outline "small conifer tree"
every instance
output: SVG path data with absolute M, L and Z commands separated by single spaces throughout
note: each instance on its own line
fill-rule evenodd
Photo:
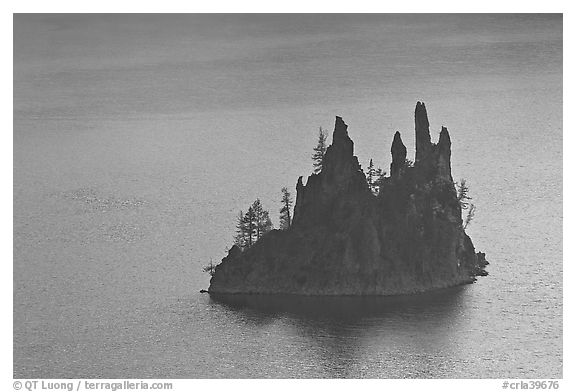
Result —
M 312 156 L 314 169 L 314 173 L 317 174 L 321 172 L 323 166 L 323 162 L 324 156 L 326 152 L 327 146 L 327 133 L 321 126 L 319 129 L 317 145 L 314 148 L 314 152 Z
M 373 161 L 374 160 L 370 159 L 366 175 L 367 182 L 372 192 L 374 192 L 373 188 L 376 175 L 376 171 L 374 167 Z
M 207 273 L 211 276 L 213 276 L 215 272 L 216 266 L 215 264 L 214 266 L 212 259 L 210 259 L 210 263 L 207 265 L 203 267 L 203 272 Z
M 291 196 L 286 186 L 281 189 L 282 194 L 282 198 L 281 200 L 282 206 L 280 210 L 280 230 L 287 230 L 291 225 L 291 213 L 290 213 L 292 205 L 292 201 Z
M 273 227 L 268 211 L 264 210 L 259 199 L 256 199 L 244 215 L 241 210 L 237 219 L 236 232 L 234 242 L 242 251 L 250 247 L 266 233 L 271 230 Z

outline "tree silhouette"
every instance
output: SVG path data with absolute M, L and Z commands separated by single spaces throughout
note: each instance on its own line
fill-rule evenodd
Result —
M 371 158 L 370 160 L 367 171 L 366 177 L 368 185 L 372 193 L 375 195 L 379 194 L 380 187 L 386 174 L 381 168 L 375 168 Z
M 291 215 L 290 213 L 292 205 L 292 201 L 291 196 L 286 186 L 281 189 L 282 194 L 282 198 L 281 200 L 282 206 L 280 210 L 280 230 L 287 230 L 291 225 Z
M 317 174 L 322 170 L 323 163 L 323 159 L 326 152 L 327 146 L 327 132 L 320 127 L 319 128 L 318 139 L 316 147 L 314 147 L 314 152 L 312 156 L 314 169 L 314 173 Z
M 260 199 L 256 199 L 252 205 L 251 208 L 254 214 L 253 218 L 253 222 L 254 232 L 255 238 L 253 242 L 254 243 L 259 239 L 266 233 L 272 229 L 272 224 L 271 220 L 269 216 L 269 212 L 263 209 Z
M 376 172 L 373 164 L 373 160 L 371 159 L 370 159 L 368 167 L 366 176 L 367 182 L 371 190 L 373 189 L 374 180 L 376 175 Z
M 256 217 L 255 212 L 252 205 L 250 206 L 244 218 L 244 222 L 246 234 L 248 240 L 247 247 L 252 246 L 255 241 L 256 231 L 255 223 L 256 221 Z
M 234 242 L 242 251 L 250 247 L 267 232 L 271 230 L 273 226 L 268 211 L 264 210 L 259 199 L 256 199 L 244 215 L 241 210 L 237 219 L 236 234 Z
M 466 229 L 469 225 L 473 219 L 475 214 L 476 209 L 475 205 L 469 201 L 473 199 L 468 195 L 469 191 L 469 188 L 466 183 L 466 179 L 461 179 L 459 183 L 455 183 L 457 192 L 457 198 L 460 204 L 462 211 L 468 210 L 466 216 L 463 220 L 463 228 Z
M 246 215 L 245 216 L 241 210 L 237 219 L 236 231 L 236 235 L 234 239 L 234 243 L 242 250 L 243 250 L 251 245 L 247 222 Z
M 456 183 L 457 193 L 457 197 L 462 209 L 464 210 L 468 209 L 469 205 L 470 205 L 469 201 L 472 198 L 468 196 L 469 188 L 466 183 L 466 179 L 461 179 L 459 183 Z
M 203 272 L 207 273 L 211 276 L 213 276 L 215 272 L 216 265 L 214 265 L 212 259 L 210 259 L 210 263 L 207 265 L 203 267 Z
M 473 219 L 474 217 L 476 208 L 474 204 L 470 203 L 469 207 L 468 212 L 464 221 L 464 223 L 463 228 L 466 229 Z
M 383 182 L 387 173 L 380 168 L 375 169 L 375 177 L 373 181 L 372 190 L 373 194 L 377 195 L 380 191 Z

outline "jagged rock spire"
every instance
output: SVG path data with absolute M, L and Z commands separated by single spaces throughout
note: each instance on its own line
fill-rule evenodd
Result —
M 439 138 L 438 144 L 437 144 L 440 151 L 448 151 L 448 153 L 450 153 L 451 147 L 451 140 L 448 131 L 446 127 L 442 126 Z
M 453 181 L 451 173 L 451 142 L 450 137 L 448 131 L 446 127 L 442 126 L 438 142 L 436 146 L 437 156 L 437 174 L 439 178 L 445 181 L 452 183 Z
M 340 116 L 336 116 L 334 132 L 333 133 L 332 144 L 328 147 L 324 156 L 323 163 L 322 173 L 324 173 L 323 179 L 330 181 L 345 174 L 346 172 L 350 171 L 352 172 L 358 170 L 358 165 L 356 157 L 354 157 L 354 144 L 348 135 L 347 129 L 347 125 Z
M 426 108 L 424 102 L 417 102 L 415 110 L 415 134 L 416 144 L 415 165 L 424 160 L 429 156 L 432 145 L 431 144 L 431 139 L 429 129 L 429 123 Z
M 390 173 L 392 178 L 397 178 L 400 174 L 401 170 L 405 163 L 407 152 L 406 148 L 402 141 L 400 132 L 397 131 L 394 136 L 393 142 L 391 147 L 392 161 L 390 168 Z
M 296 188 L 297 192 L 293 220 L 293 226 L 299 226 L 304 219 L 309 222 L 318 221 L 330 213 L 329 200 L 339 197 L 340 193 L 353 192 L 370 193 L 364 174 L 361 170 L 357 158 L 354 154 L 354 144 L 347 132 L 348 127 L 340 116 L 336 116 L 332 142 L 327 148 L 322 163 L 322 169 L 320 173 L 310 175 L 304 187 L 301 176 L 298 180 Z M 318 205 L 326 206 L 326 210 L 319 209 Z M 318 203 L 322 199 L 325 203 Z
M 337 149 L 346 155 L 353 155 L 353 141 L 349 138 L 347 130 L 348 126 L 347 125 L 340 116 L 336 116 L 334 132 L 333 131 L 332 149 Z
M 301 214 L 303 202 L 305 187 L 302 180 L 302 176 L 299 176 L 298 181 L 297 179 L 296 190 L 297 192 L 296 197 L 296 201 L 294 207 L 294 211 L 292 219 L 292 225 L 297 224 L 301 218 Z

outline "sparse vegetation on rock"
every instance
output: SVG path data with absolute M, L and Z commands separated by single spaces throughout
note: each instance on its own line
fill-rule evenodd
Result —
M 327 139 L 328 133 L 321 127 L 319 128 L 317 144 L 314 148 L 314 152 L 312 156 L 314 171 L 315 174 L 319 173 L 322 169 L 324 156 L 326 152 L 327 146 Z
M 483 253 L 476 253 L 470 237 L 463 231 L 474 215 L 465 181 L 457 191 L 451 173 L 451 140 L 446 128 L 442 127 L 437 144 L 431 142 L 426 106 L 418 101 L 415 112 L 416 149 L 415 162 L 409 161 L 399 131 L 394 136 L 391 149 L 392 159 L 389 176 L 380 176 L 376 193 L 373 167 L 368 180 L 354 155 L 354 144 L 348 134 L 347 125 L 337 116 L 332 141 L 319 160 L 323 149 L 320 134 L 318 146 L 318 170 L 308 177 L 305 186 L 300 176 L 296 186 L 296 200 L 289 230 L 272 230 L 259 240 L 251 234 L 245 234 L 245 216 L 239 216 L 239 238 L 229 253 L 216 268 L 210 284 L 209 293 L 280 293 L 318 295 L 386 295 L 412 293 L 473 282 L 476 278 L 487 274 L 484 268 L 488 264 Z M 468 208 L 468 218 L 462 219 L 464 205 Z
M 292 220 L 291 219 L 291 212 L 293 201 L 290 193 L 286 186 L 281 189 L 282 194 L 282 198 L 281 200 L 282 206 L 280 210 L 280 230 L 287 230 L 291 225 Z

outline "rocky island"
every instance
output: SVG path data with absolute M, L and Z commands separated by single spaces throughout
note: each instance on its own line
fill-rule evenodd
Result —
M 462 209 L 451 173 L 451 140 L 447 129 L 442 127 L 438 142 L 432 144 L 425 104 L 418 101 L 415 111 L 416 150 L 414 164 L 406 159 L 407 151 L 398 131 L 394 136 L 391 148 L 392 159 L 389 176 L 383 178 L 377 196 L 372 193 L 354 151 L 354 144 L 347 133 L 347 126 L 340 116 L 336 118 L 332 144 L 326 149 L 320 173 L 310 175 L 304 186 L 301 176 L 297 182 L 297 193 L 292 224 L 287 230 L 272 230 L 243 252 L 235 245 L 215 269 L 208 292 L 212 294 L 258 293 L 266 294 L 339 295 L 389 295 L 415 293 L 474 282 L 476 278 L 487 274 L 484 269 L 487 264 L 484 254 L 476 251 L 470 238 L 465 232 L 462 217 Z

